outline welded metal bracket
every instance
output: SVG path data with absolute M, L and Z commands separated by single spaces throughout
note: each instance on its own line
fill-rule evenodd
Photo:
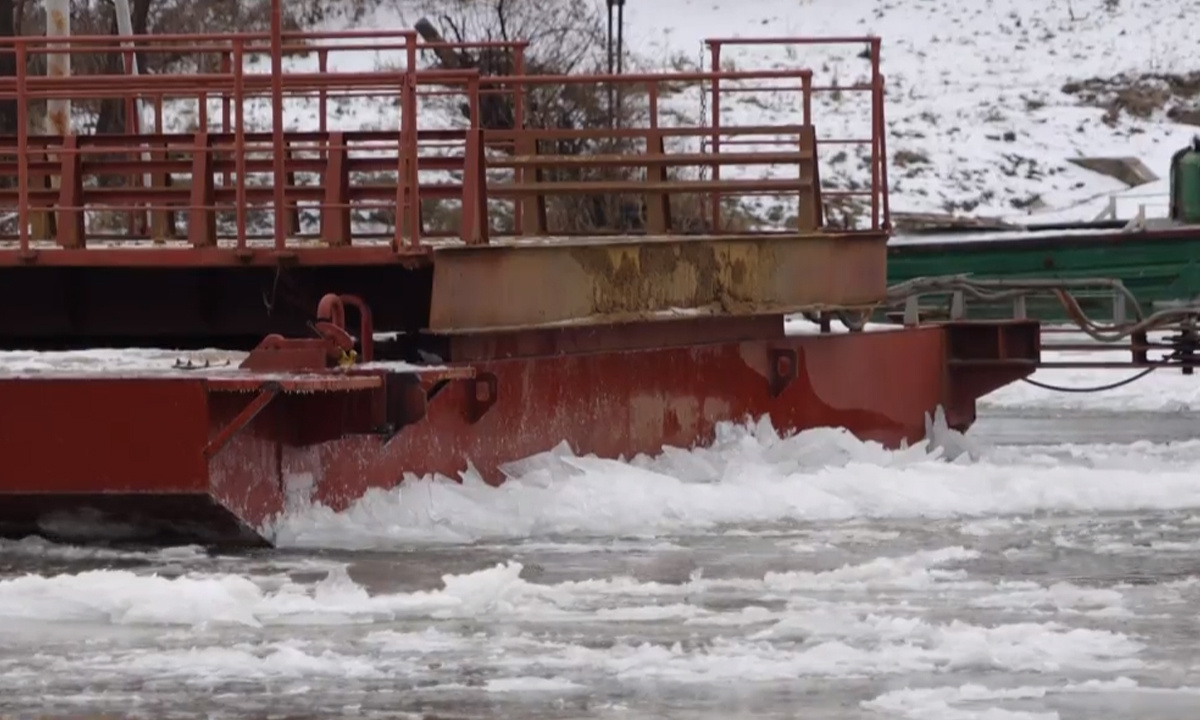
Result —
M 473 424 L 479 421 L 496 403 L 498 392 L 498 382 L 494 373 L 481 373 L 467 383 L 471 384 L 472 389 L 467 401 L 466 416 L 467 422 Z
M 473 403 L 468 409 L 468 416 L 481 416 L 495 401 L 495 377 L 489 374 L 491 385 L 480 392 L 477 387 L 479 381 L 472 367 L 458 367 L 458 368 L 395 373 L 389 374 L 386 380 L 385 422 L 375 430 L 382 438 L 384 445 L 392 440 L 406 427 L 417 424 L 426 418 L 430 406 L 452 383 L 465 382 L 469 388 L 468 404 L 474 398 L 483 397 L 485 406 L 475 411 Z M 428 386 L 425 381 L 434 378 Z
M 277 383 L 264 383 L 262 391 L 252 400 L 224 427 L 208 442 L 203 451 L 205 458 L 210 459 L 219 453 L 242 430 L 250 424 L 278 395 L 281 391 L 281 386 Z
M 784 348 L 768 350 L 769 378 L 769 389 L 772 397 L 777 397 L 798 377 L 798 358 L 796 350 Z
M 384 444 L 390 442 L 403 428 L 415 424 L 425 418 L 430 398 L 417 375 L 409 373 L 392 373 L 385 378 L 385 422 L 378 430 Z

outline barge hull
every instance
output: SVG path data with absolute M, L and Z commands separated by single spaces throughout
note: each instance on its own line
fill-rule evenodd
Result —
M 861 438 L 894 447 L 924 438 L 926 415 L 943 406 L 951 426 L 964 431 L 973 420 L 975 398 L 1031 372 L 1029 367 L 1008 365 L 963 376 L 950 362 L 955 327 L 948 325 L 858 333 L 787 336 L 778 317 L 778 337 L 720 343 L 482 361 L 438 367 L 374 367 L 287 379 L 262 373 L 192 375 L 177 373 L 132 377 L 47 375 L 0 379 L 0 406 L 22 408 L 22 413 L 0 415 L 0 452 L 11 461 L 0 499 L 0 534 L 13 538 L 34 534 L 82 542 L 197 542 L 209 545 L 270 544 L 270 521 L 292 504 L 314 502 L 342 511 L 371 488 L 393 488 L 407 476 L 437 474 L 459 479 L 469 464 L 491 485 L 504 481 L 504 465 L 568 442 L 575 453 L 619 459 L 711 442 L 718 423 L 767 417 L 783 433 L 825 426 L 846 428 Z M 1016 327 L 1022 335 L 1037 337 L 1035 325 Z

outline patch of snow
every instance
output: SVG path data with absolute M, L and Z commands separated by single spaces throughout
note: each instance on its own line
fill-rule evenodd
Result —
M 98 377 L 165 377 L 188 378 L 193 377 L 214 378 L 245 377 L 265 380 L 285 376 L 275 373 L 252 372 L 240 369 L 240 364 L 248 356 L 248 352 L 217 349 L 187 351 L 153 348 L 123 348 L 62 351 L 0 351 L 0 378 Z M 445 370 L 445 366 L 421 365 L 398 361 L 384 361 L 354 364 L 355 370 L 383 370 L 393 372 L 412 372 Z M 302 378 L 307 376 L 291 374 L 289 378 Z

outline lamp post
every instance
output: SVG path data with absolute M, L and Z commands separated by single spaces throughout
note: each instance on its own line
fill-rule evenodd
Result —
M 619 74 L 623 73 L 623 44 L 624 12 L 625 0 L 607 0 L 608 17 L 607 57 L 608 66 L 607 70 L 609 75 Z M 610 81 L 608 87 L 608 101 L 610 121 L 610 127 L 615 127 L 618 123 L 618 109 L 621 103 L 621 94 L 618 88 L 615 92 L 614 84 Z M 614 9 L 616 13 L 615 44 L 614 46 Z

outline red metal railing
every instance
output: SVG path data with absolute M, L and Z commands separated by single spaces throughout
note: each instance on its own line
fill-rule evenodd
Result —
M 451 235 L 468 244 L 485 243 L 495 234 L 568 235 L 548 218 L 547 197 L 640 198 L 638 227 L 587 227 L 585 234 L 749 231 L 724 222 L 722 202 L 730 197 L 783 196 L 797 207 L 792 233 L 823 226 L 823 197 L 870 195 L 870 231 L 888 229 L 883 109 L 877 38 L 711 40 L 713 71 L 625 75 L 525 76 L 525 43 L 419 44 L 414 32 L 283 33 L 277 26 L 273 32 L 185 36 L 73 37 L 68 47 L 51 48 L 41 37 L 8 38 L 0 50 L 16 54 L 17 76 L 0 79 L 0 100 L 17 100 L 17 134 L 0 138 L 0 211 L 11 211 L 10 231 L 0 233 L 0 262 L 128 262 L 128 254 L 80 259 L 72 251 L 153 247 L 206 250 L 167 261 L 140 256 L 138 264 L 214 262 L 220 248 L 243 260 L 267 253 L 326 253 L 313 262 L 370 262 L 399 254 L 423 254 L 430 240 Z M 719 70 L 720 47 L 734 43 L 870 43 L 873 77 L 864 89 L 872 94 L 871 139 L 825 139 L 813 119 L 813 94 L 829 89 L 814 82 L 811 69 L 736 72 Z M 190 74 L 41 77 L 28 73 L 29 59 L 47 53 L 168 53 L 191 65 Z M 37 104 L 62 97 L 79 104 L 118 99 L 127 110 L 124 134 L 39 135 L 31 132 Z M 816 145 L 859 142 L 871 144 L 871 189 L 821 192 Z M 726 125 L 720 115 L 722 92 L 764 92 L 800 94 L 790 122 Z M 629 104 L 584 127 L 549 127 L 537 98 L 603 97 L 612 85 Z M 420 51 L 440 49 L 505 53 L 512 58 L 513 75 L 482 77 L 474 70 L 417 70 Z M 712 95 L 712 119 L 679 116 L 689 92 Z M 398 67 L 344 70 L 342 59 L 361 63 L 362 53 L 392 53 Z M 696 228 L 680 223 L 680 205 L 699 197 L 709 207 Z M 453 227 L 429 228 L 429 209 L 439 203 L 455 206 Z M 374 121 L 346 121 L 339 113 L 347 110 L 376 113 Z M 756 169 L 781 167 L 796 177 L 753 177 Z M 508 126 L 494 127 L 487 110 L 506 107 Z M 153 129 L 141 127 L 141 104 L 153 108 Z M 582 156 L 561 149 L 571 143 L 593 146 Z M 316 67 L 285 68 L 285 60 L 306 62 Z M 348 255 L 361 246 L 374 246 L 370 254 Z M 787 151 L 762 149 L 784 143 Z
M 771 46 L 788 50 L 821 46 L 843 46 L 866 45 L 870 71 L 868 82 L 845 85 L 812 85 L 802 89 L 805 122 L 811 118 L 813 93 L 864 92 L 870 95 L 870 138 L 821 138 L 821 144 L 870 145 L 870 168 L 871 178 L 869 191 L 849 191 L 838 193 L 841 197 L 868 196 L 871 208 L 871 229 L 891 229 L 888 199 L 885 105 L 885 81 L 881 71 L 881 38 L 873 36 L 847 36 L 806 38 L 785 37 L 719 38 L 704 40 L 709 53 L 710 67 L 717 71 L 721 66 L 723 49 L 728 47 Z M 710 86 L 713 128 L 712 146 L 714 154 L 720 151 L 721 101 L 723 88 L 718 75 Z M 714 211 L 719 211 L 714 203 Z

